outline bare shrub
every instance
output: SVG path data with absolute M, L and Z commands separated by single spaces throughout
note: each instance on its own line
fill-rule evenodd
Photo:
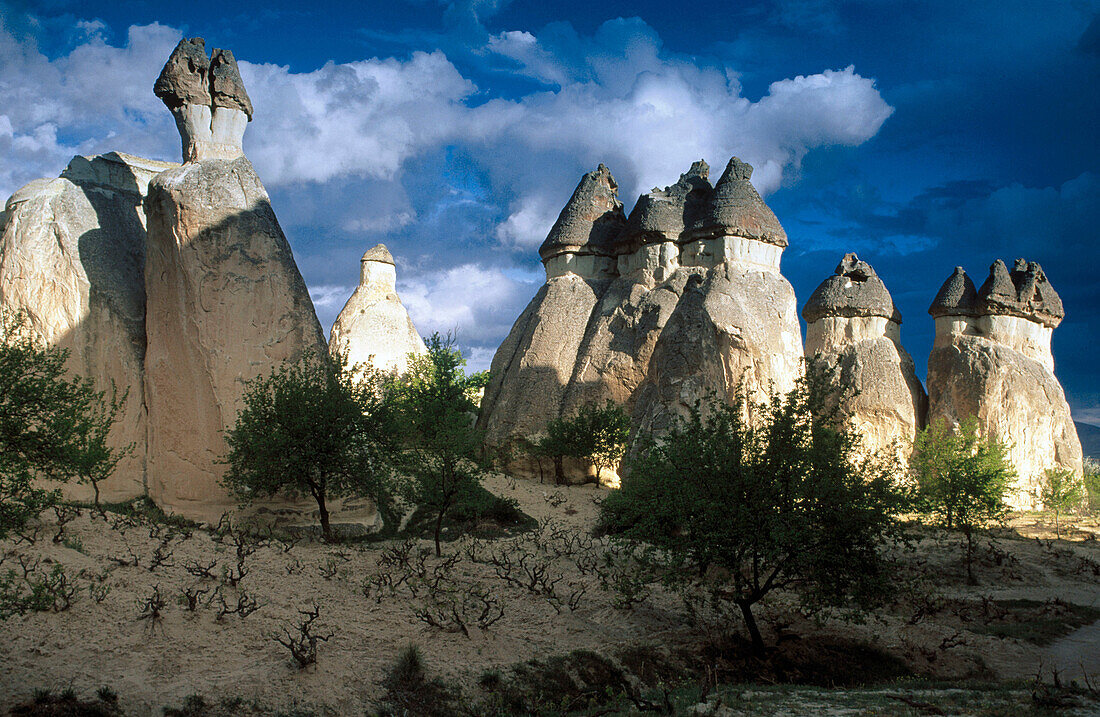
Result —
M 289 627 L 282 627 L 282 634 L 276 633 L 271 634 L 270 638 L 282 645 L 290 652 L 299 669 L 303 669 L 317 661 L 317 650 L 318 642 L 326 642 L 336 634 L 331 631 L 323 635 L 315 633 L 314 623 L 319 617 L 319 608 L 315 603 L 311 610 L 298 610 L 302 618 L 298 623 L 293 633 Z

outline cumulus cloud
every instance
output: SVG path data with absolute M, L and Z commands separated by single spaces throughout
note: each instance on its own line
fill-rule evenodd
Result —
M 767 194 L 797 171 L 805 154 L 817 147 L 858 144 L 873 136 L 892 112 L 873 84 L 852 67 L 778 80 L 758 100 L 744 97 L 736 68 L 711 60 L 667 52 L 655 30 L 638 18 L 607 21 L 587 36 L 562 22 L 535 32 L 470 33 L 469 61 L 531 82 L 532 90 L 505 98 L 477 85 L 441 51 L 327 64 L 306 73 L 237 58 L 257 112 L 244 139 L 246 152 L 271 190 L 323 317 L 337 310 L 336 293 L 353 277 L 353 261 L 343 274 L 331 269 L 335 257 L 358 257 L 366 243 L 384 239 L 410 259 L 402 291 L 422 332 L 458 329 L 467 345 L 487 350 L 503 337 L 535 287 L 497 268 L 528 262 L 582 174 L 604 161 L 615 174 L 628 207 L 640 192 L 671 183 L 696 159 L 707 158 L 717 174 L 734 153 L 756 166 L 753 183 Z M 178 159 L 180 146 L 171 116 L 150 91 L 157 74 L 182 33 L 164 25 L 132 26 L 115 45 L 101 22 L 70 23 L 64 50 L 42 51 L 33 33 L 0 29 L 0 194 L 39 176 L 56 176 L 73 154 L 119 150 L 160 159 Z M 454 20 L 477 31 L 479 19 L 503 6 L 499 0 L 453 2 Z

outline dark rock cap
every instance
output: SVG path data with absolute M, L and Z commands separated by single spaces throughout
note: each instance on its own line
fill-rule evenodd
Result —
M 253 108 L 239 73 L 237 64 L 231 51 L 215 48 L 211 58 L 206 57 L 204 38 L 192 38 L 180 40 L 166 63 L 154 85 L 154 94 L 173 110 L 185 104 L 205 105 L 212 108 L 222 107 L 243 110 L 251 121 Z
M 685 228 L 695 221 L 713 190 L 708 180 L 710 168 L 704 160 L 693 163 L 688 172 L 682 174 L 676 184 L 663 189 L 655 188 L 650 192 L 640 196 L 628 218 L 626 227 L 617 242 L 617 252 L 632 252 L 643 244 L 679 240 Z
M 232 52 L 226 49 L 215 49 L 212 53 L 210 64 L 210 76 L 212 107 L 223 107 L 241 110 L 251 119 L 253 112 L 253 108 L 242 79 L 236 61 Z
M 612 253 L 613 244 L 626 222 L 622 205 L 617 196 L 618 185 L 606 166 L 601 163 L 595 171 L 585 174 L 569 201 L 563 209 L 539 250 L 543 262 L 563 252 L 579 252 L 608 255 Z
M 991 265 L 989 276 L 977 293 L 977 308 L 982 315 L 1005 315 L 1026 318 L 1052 328 L 1057 326 L 1065 316 L 1064 308 L 1060 298 L 1048 281 L 1040 265 L 1036 262 L 1028 262 L 1021 258 L 1016 260 L 1011 273 L 1004 262 L 998 259 Z
M 361 262 L 372 261 L 387 263 L 393 265 L 395 264 L 393 257 L 385 245 L 380 243 L 368 250 L 362 257 Z
M 935 318 L 943 316 L 978 316 L 977 303 L 977 293 L 973 282 L 961 266 L 957 266 L 941 287 L 927 312 Z
M 185 38 L 179 42 L 167 61 L 154 85 L 154 94 L 159 98 L 171 109 L 187 104 L 210 105 L 209 79 L 210 61 L 206 54 L 204 38 Z
M 752 173 L 752 167 L 734 156 L 716 185 L 708 203 L 693 222 L 686 233 L 686 239 L 691 240 L 720 236 L 738 236 L 761 241 L 783 247 L 788 245 L 787 236 L 776 216 L 764 202 L 749 180 Z
M 836 268 L 833 275 L 829 277 L 815 290 L 802 310 L 802 316 L 809 324 L 826 317 L 883 317 L 900 324 L 901 316 L 884 284 L 869 264 L 860 260 L 855 253 L 847 253 Z

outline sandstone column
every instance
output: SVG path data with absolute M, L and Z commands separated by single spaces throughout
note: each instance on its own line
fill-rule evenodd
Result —
M 392 256 L 384 245 L 378 244 L 364 254 L 361 260 L 360 282 L 340 313 L 331 330 L 329 345 L 331 351 L 347 354 L 349 366 L 368 363 L 374 368 L 389 372 L 403 372 L 407 367 L 409 353 L 426 354 L 426 347 L 396 292 L 396 267 Z
M 1019 475 L 1009 501 L 1017 509 L 1039 508 L 1038 487 L 1046 468 L 1067 468 L 1080 475 L 1082 468 L 1082 450 L 1061 385 L 1055 377 L 1050 343 L 1053 330 L 1065 316 L 1062 303 L 1038 263 L 1018 259 L 1011 271 L 998 259 L 991 267 L 988 279 L 978 291 L 961 266 L 948 278 L 929 309 L 936 323 L 936 335 L 928 366 L 929 422 L 940 419 L 955 423 L 975 415 L 983 432 L 1009 444 L 1009 457 Z
M 807 324 L 805 351 L 807 357 L 817 357 L 836 370 L 839 384 L 850 391 L 840 409 L 862 438 L 864 449 L 874 452 L 896 450 L 900 458 L 907 459 L 917 432 L 923 427 L 927 408 L 927 397 L 916 374 L 913 361 L 900 342 L 901 316 L 884 284 L 871 266 L 851 253 L 845 255 L 833 274 L 816 289 L 801 312 Z
M 151 183 L 145 205 L 149 226 L 145 274 L 147 295 L 145 381 L 149 421 L 148 487 L 150 497 L 165 509 L 198 520 L 212 520 L 235 505 L 220 483 L 226 449 L 223 432 L 236 421 L 246 382 L 311 352 L 321 356 L 327 347 L 306 288 L 264 188 L 239 144 L 252 109 L 230 52 L 216 49 L 207 63 L 201 39 L 181 41 L 156 82 L 155 92 L 174 113 L 181 133 L 185 165 L 159 174 Z

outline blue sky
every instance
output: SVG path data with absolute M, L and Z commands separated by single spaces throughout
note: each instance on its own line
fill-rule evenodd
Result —
M 32 178 L 57 175 L 72 155 L 116 150 L 163 159 L 179 159 L 178 138 L 169 114 L 151 94 L 152 81 L 180 36 L 198 36 L 235 52 L 257 111 L 244 145 L 266 185 L 327 329 L 354 286 L 363 249 L 384 241 L 399 260 L 399 289 L 421 332 L 456 329 L 475 369 L 483 367 L 543 278 L 535 250 L 581 175 L 602 161 L 616 174 L 628 210 L 642 190 L 671 183 L 700 156 L 719 169 L 733 153 L 756 165 L 754 181 L 791 235 L 782 266 L 802 302 L 848 250 L 873 263 L 903 312 L 902 340 L 923 373 L 934 329 L 926 307 L 955 264 L 964 266 L 980 284 L 994 258 L 1038 260 L 1063 298 L 1068 316 L 1054 335 L 1055 366 L 1078 420 L 1100 423 L 1100 383 L 1093 355 L 1100 336 L 1100 243 L 1100 0 L 1066 1 L 695 2 L 689 5 L 639 2 L 555 3 L 496 0 L 390 0 L 384 3 L 166 3 L 49 1 L 0 5 L 0 194 L 6 196 Z

